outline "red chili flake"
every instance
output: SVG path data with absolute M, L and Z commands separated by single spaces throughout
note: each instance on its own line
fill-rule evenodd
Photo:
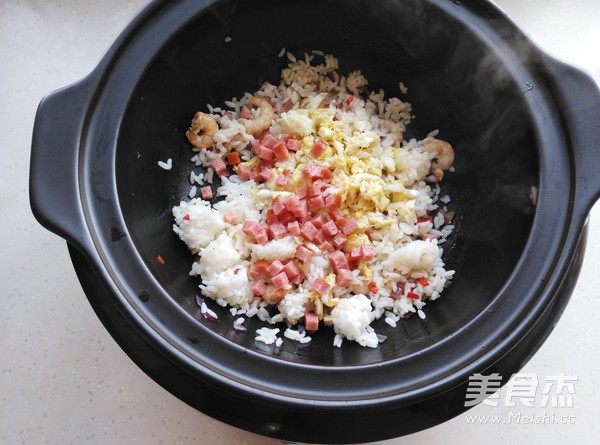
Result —
M 189 221 L 190 220 L 190 216 L 191 215 L 187 214 L 181 218 L 186 221 Z
M 421 297 L 417 294 L 413 292 L 408 292 L 407 297 L 412 299 L 419 300 L 420 298 Z
M 156 258 L 158 262 L 160 265 L 164 265 L 165 264 L 165 260 L 163 259 L 161 255 L 158 255 Z
M 429 283 L 427 279 L 423 277 L 419 277 L 421 278 L 417 278 L 417 281 L 424 287 L 429 285 Z
M 351 96 L 347 98 L 346 101 L 347 105 L 350 105 L 354 99 L 354 96 Z
M 418 223 L 431 222 L 433 221 L 433 218 L 430 216 L 425 218 L 421 217 L 418 217 L 417 220 Z
M 376 294 L 378 291 L 379 290 L 377 286 L 374 282 L 370 282 L 368 285 L 369 290 L 374 294 Z

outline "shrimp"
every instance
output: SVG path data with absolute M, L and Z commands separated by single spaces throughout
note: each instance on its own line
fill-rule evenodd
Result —
M 251 104 L 259 109 L 259 115 L 254 119 L 250 119 L 240 118 L 239 121 L 245 127 L 247 132 L 251 134 L 256 134 L 267 130 L 270 126 L 274 118 L 274 110 L 270 103 L 266 99 L 255 96 L 251 100 Z
M 190 129 L 186 133 L 188 140 L 197 148 L 205 149 L 214 145 L 214 135 L 219 129 L 217 122 L 209 115 L 201 112 L 197 112 L 192 120 Z
M 448 170 L 452 165 L 454 161 L 454 151 L 451 145 L 445 141 L 433 138 L 428 138 L 423 141 L 422 147 L 429 153 L 434 155 L 431 165 L 431 172 L 437 181 L 441 181 L 444 175 L 444 170 Z
M 389 119 L 382 122 L 378 127 L 385 129 L 393 138 L 395 144 L 400 144 L 404 137 L 404 133 L 399 124 Z

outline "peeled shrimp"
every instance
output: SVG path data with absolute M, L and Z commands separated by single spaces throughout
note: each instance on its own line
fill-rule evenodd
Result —
M 274 112 L 273 108 L 269 102 L 263 98 L 255 96 L 251 99 L 251 104 L 259 109 L 259 115 L 253 119 L 240 118 L 239 121 L 245 127 L 247 132 L 251 134 L 256 134 L 267 130 L 270 126 L 274 118 Z
M 438 182 L 444 177 L 444 170 L 448 170 L 452 165 L 454 161 L 454 151 L 451 145 L 445 141 L 433 138 L 428 138 L 423 141 L 422 147 L 429 153 L 434 154 L 434 158 L 431 164 L 431 172 Z
M 196 147 L 203 149 L 205 149 L 213 146 L 215 142 L 214 137 L 215 133 L 220 129 L 217 123 L 210 115 L 201 112 L 197 112 L 192 120 L 190 129 L 186 133 L 188 140 Z

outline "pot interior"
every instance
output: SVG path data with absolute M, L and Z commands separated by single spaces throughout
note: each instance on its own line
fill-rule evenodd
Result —
M 282 2 L 276 0 L 259 2 L 221 1 L 205 9 L 161 49 L 146 70 L 129 102 L 120 128 L 116 160 L 117 185 L 120 203 L 128 233 L 146 265 L 170 296 L 184 310 L 201 325 L 244 347 L 288 360 L 317 365 L 351 366 L 391 360 L 419 352 L 456 332 L 491 303 L 518 263 L 532 226 L 534 208 L 530 198 L 531 186 L 538 183 L 537 146 L 531 116 L 509 66 L 474 27 L 469 26 L 432 2 L 375 0 Z M 189 161 L 194 154 L 184 134 L 195 111 L 206 111 L 206 104 L 223 107 L 223 102 L 256 90 L 264 80 L 278 85 L 280 71 L 288 61 L 277 56 L 282 47 L 299 56 L 316 48 L 339 58 L 341 73 L 359 69 L 368 77 L 370 90 L 384 89 L 387 97 L 396 96 L 411 103 L 416 118 L 409 127 L 407 137 L 423 138 L 433 129 L 440 129 L 440 138 L 450 141 L 456 150 L 455 172 L 447 174 L 442 186 L 457 212 L 455 233 L 444 247 L 446 267 L 457 271 L 451 287 L 444 291 L 442 298 L 425 306 L 426 320 L 415 316 L 400 322 L 395 330 L 381 320 L 373 324 L 377 332 L 389 337 L 378 349 L 364 348 L 346 341 L 342 348 L 333 348 L 333 329 L 321 329 L 307 346 L 288 341 L 280 348 L 254 342 L 254 331 L 265 324 L 254 318 L 247 321 L 248 333 L 234 332 L 229 311 L 207 301 L 220 318 L 219 324 L 203 319 L 193 297 L 199 293 L 199 279 L 188 275 L 194 258 L 172 230 L 171 208 L 188 197 L 190 171 L 201 171 Z M 157 161 L 173 158 L 173 169 L 169 172 L 157 167 Z M 401 80 L 409 88 L 407 96 L 400 95 L 398 85 Z M 163 267 L 155 261 L 158 253 L 168 262 Z M 179 320 L 166 320 L 175 327 Z

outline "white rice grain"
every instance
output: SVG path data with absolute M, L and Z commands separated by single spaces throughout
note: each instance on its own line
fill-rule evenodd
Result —
M 168 158 L 166 162 L 161 161 L 159 160 L 157 164 L 158 164 L 158 166 L 165 170 L 171 170 L 173 165 L 172 160 L 171 158 Z

